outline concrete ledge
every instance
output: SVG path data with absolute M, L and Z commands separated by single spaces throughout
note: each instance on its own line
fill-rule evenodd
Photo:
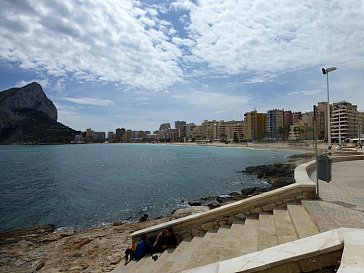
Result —
M 268 273 L 279 272 L 305 272 L 315 270 L 327 266 L 338 265 L 342 256 L 340 267 L 338 272 L 344 273 L 353 272 L 364 272 L 364 230 L 360 229 L 341 228 L 291 242 L 272 247 L 264 250 L 235 258 L 204 266 L 183 271 L 183 273 L 201 273 L 205 272 L 214 273 L 240 273 L 264 272 Z

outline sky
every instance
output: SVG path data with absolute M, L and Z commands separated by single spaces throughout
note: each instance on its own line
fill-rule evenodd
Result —
M 0 0 L 0 90 L 23 86 L 34 81 L 41 84 L 45 93 L 54 103 L 58 110 L 58 121 L 77 130 L 113 131 L 117 128 L 155 131 L 161 123 L 170 122 L 173 128 L 176 119 L 199 124 L 205 120 L 242 120 L 244 113 L 255 109 L 260 113 L 275 108 L 296 111 L 311 111 L 314 104 L 320 101 L 327 101 L 326 76 L 321 73 L 321 67 L 338 67 L 336 71 L 329 73 L 330 102 L 345 100 L 357 105 L 359 111 L 364 111 L 364 0 L 303 0 L 299 1 L 283 0 L 185 0 L 169 1 L 148 0 L 142 1 L 108 0 Z

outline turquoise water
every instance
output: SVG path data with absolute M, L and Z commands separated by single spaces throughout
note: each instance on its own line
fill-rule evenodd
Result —
M 173 209 L 187 206 L 187 201 L 201 197 L 239 191 L 244 186 L 260 182 L 249 176 L 235 173 L 249 166 L 284 161 L 293 152 L 198 146 L 185 146 L 142 144 L 96 144 L 90 145 L 9 146 L 0 146 L 0 232 L 23 227 L 52 223 L 58 227 L 71 227 L 79 229 L 106 224 L 116 220 L 135 220 L 145 213 L 153 217 L 169 214 Z

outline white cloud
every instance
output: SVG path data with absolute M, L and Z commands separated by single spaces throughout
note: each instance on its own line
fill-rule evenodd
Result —
M 302 95 L 309 96 L 318 94 L 322 92 L 322 90 L 318 90 L 318 89 L 316 90 L 309 90 L 297 91 L 289 92 L 288 95 Z
M 337 65 L 351 65 L 363 68 L 364 62 L 357 62 L 363 57 L 364 32 L 363 28 L 364 24 L 363 1 L 354 0 L 342 1 L 324 1 L 306 0 L 298 2 L 293 2 L 289 0 L 273 0 L 269 1 L 261 0 L 252 1 L 234 0 L 217 1 L 211 0 L 201 0 L 195 5 L 188 5 L 188 1 L 178 1 L 175 6 L 190 9 L 190 23 L 188 27 L 189 38 L 194 40 L 197 44 L 191 49 L 194 55 L 215 69 L 231 74 L 236 74 L 246 71 L 262 71 L 277 73 L 287 70 L 297 70 L 309 67 L 333 63 Z
M 77 104 L 83 105 L 102 106 L 108 106 L 113 105 L 113 101 L 109 100 L 100 99 L 90 98 L 76 98 L 66 97 L 62 97 L 57 99 L 70 102 Z
M 183 101 L 194 106 L 215 110 L 215 112 L 230 110 L 240 109 L 241 107 L 249 102 L 251 98 L 247 96 L 241 96 L 226 94 L 215 92 L 210 92 L 192 91 L 187 93 L 181 94 L 176 94 L 171 96 L 174 98 Z
M 48 79 L 44 78 L 42 79 L 38 79 L 26 80 L 22 80 L 16 83 L 15 86 L 18 87 L 22 87 L 29 84 L 33 82 L 37 82 L 38 83 L 43 87 L 41 88 L 46 89 L 51 88 L 51 84 Z
M 178 47 L 170 42 L 170 38 L 160 29 L 161 22 L 157 17 L 157 10 L 149 8 L 144 9 L 141 3 L 137 1 L 119 1 L 115 0 L 103 1 L 66 1 L 55 0 L 51 3 L 45 0 L 35 1 L 25 0 L 21 1 L 1 1 L 0 20 L 1 25 L 0 32 L 2 39 L 0 46 L 0 59 L 16 63 L 23 69 L 32 69 L 45 72 L 53 76 L 59 77 L 72 76 L 78 80 L 85 81 L 106 81 L 117 82 L 137 88 L 144 88 L 154 90 L 163 89 L 181 80 L 183 74 L 178 64 L 178 59 L 181 53 Z M 163 23 L 163 31 L 171 27 Z

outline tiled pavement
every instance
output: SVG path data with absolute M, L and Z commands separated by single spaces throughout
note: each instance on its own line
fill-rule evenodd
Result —
M 303 201 L 303 203 L 311 217 L 316 223 L 320 230 L 322 232 L 341 227 L 347 227 L 364 228 L 364 160 L 360 160 L 356 161 L 352 161 L 333 163 L 332 168 L 332 181 L 328 183 L 324 181 L 319 181 L 320 200 Z M 316 172 L 311 177 L 312 181 L 316 181 Z

